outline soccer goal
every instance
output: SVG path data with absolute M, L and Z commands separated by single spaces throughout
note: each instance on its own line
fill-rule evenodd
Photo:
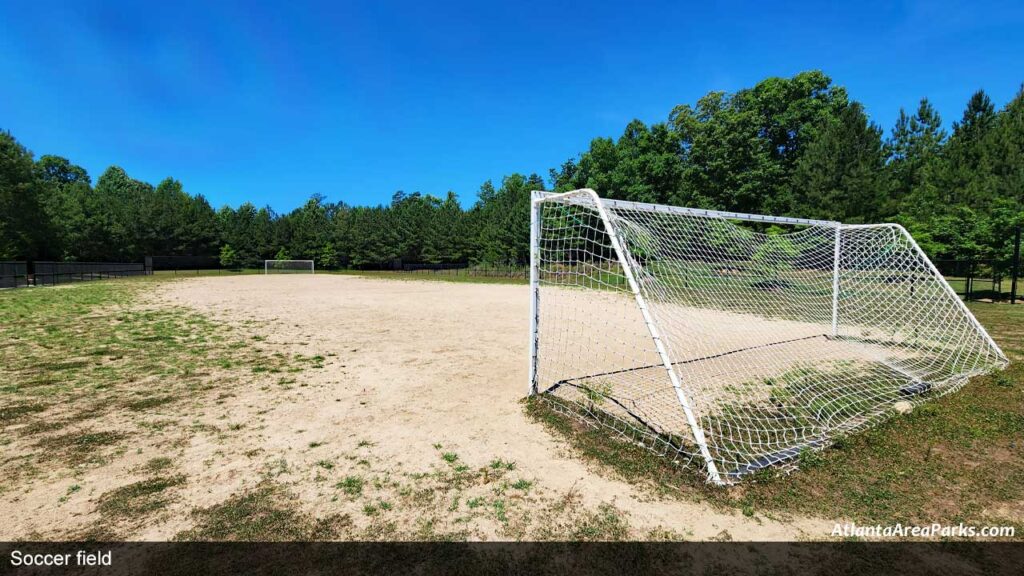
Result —
M 836 222 L 731 213 L 600 199 L 592 189 L 561 193 L 533 192 L 531 220 L 531 271 L 530 394 L 538 394 L 559 410 L 605 427 L 674 460 L 700 467 L 712 483 L 728 483 L 772 465 L 793 465 L 805 451 L 825 448 L 842 435 L 871 425 L 925 401 L 960 388 L 970 377 L 1006 367 L 1007 358 L 945 281 L 905 229 L 895 224 L 847 225 Z
M 302 273 L 315 274 L 314 260 L 265 260 L 265 274 L 286 273 Z

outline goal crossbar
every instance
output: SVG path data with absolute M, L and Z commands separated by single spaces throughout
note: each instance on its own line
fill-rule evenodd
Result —
M 533 192 L 530 225 L 530 354 L 529 395 L 540 394 L 563 412 L 592 418 L 624 436 L 681 462 L 697 462 L 712 483 L 723 484 L 769 466 L 790 463 L 804 451 L 824 449 L 835 436 L 869 426 L 891 415 L 897 402 L 919 403 L 961 387 L 969 377 L 1005 367 L 1007 357 L 962 302 L 906 230 L 895 224 L 845 225 L 838 222 L 675 207 L 602 199 L 591 189 L 563 193 Z M 758 231 L 765 223 L 792 227 L 797 231 L 778 235 Z
M 708 218 L 714 218 L 775 224 L 836 227 L 843 226 L 840 222 L 832 221 L 763 215 L 663 205 L 599 198 L 602 205 L 608 208 L 644 212 L 675 214 Z M 582 198 L 593 198 L 597 196 L 595 191 L 588 189 L 582 189 L 561 193 L 556 193 L 544 191 L 532 191 L 532 202 L 557 199 Z

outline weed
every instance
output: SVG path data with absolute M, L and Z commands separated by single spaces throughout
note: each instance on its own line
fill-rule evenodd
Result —
M 335 485 L 336 488 L 341 489 L 348 495 L 353 497 L 361 495 L 363 490 L 364 484 L 363 478 L 356 476 L 347 476 Z
M 510 461 L 506 462 L 501 459 L 493 459 L 489 465 L 491 469 L 498 470 L 503 470 L 512 471 L 516 469 L 516 464 L 514 461 Z
M 496 518 L 500 521 L 504 523 L 508 521 L 507 511 L 505 502 L 502 500 L 496 500 L 491 503 Z
M 578 521 L 572 533 L 572 540 L 591 541 L 624 540 L 628 535 L 629 529 L 628 523 L 619 515 L 619 511 L 609 504 L 601 504 L 597 511 L 587 514 Z
M 533 484 L 532 482 L 524 479 L 520 479 L 510 486 L 514 489 L 524 491 L 529 491 Z

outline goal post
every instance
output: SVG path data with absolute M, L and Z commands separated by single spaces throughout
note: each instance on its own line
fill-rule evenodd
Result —
M 530 235 L 530 395 L 538 394 L 559 410 L 595 422 L 677 461 L 696 464 L 713 483 L 726 483 L 773 465 L 792 465 L 804 451 L 825 448 L 839 435 L 864 428 L 892 415 L 898 403 L 916 404 L 960 388 L 970 377 L 1006 366 L 1006 357 L 903 228 L 895 225 L 845 225 L 835 222 L 694 209 L 602 199 L 591 189 L 562 193 L 532 192 Z
M 273 274 L 302 273 L 315 274 L 315 264 L 313 260 L 265 260 L 265 274 Z

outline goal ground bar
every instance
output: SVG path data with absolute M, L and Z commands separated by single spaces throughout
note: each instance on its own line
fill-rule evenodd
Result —
M 674 362 L 671 365 L 676 366 L 690 364 L 702 361 L 714 359 L 752 350 L 766 348 L 796 342 L 820 338 L 831 339 L 827 334 L 819 334 L 775 342 L 747 347 L 711 355 Z M 663 365 L 659 363 L 644 366 L 634 367 L 600 373 L 567 379 L 558 382 L 543 392 L 550 392 L 556 390 L 559 386 L 566 383 L 571 384 L 575 381 L 614 375 L 649 369 L 662 367 Z

